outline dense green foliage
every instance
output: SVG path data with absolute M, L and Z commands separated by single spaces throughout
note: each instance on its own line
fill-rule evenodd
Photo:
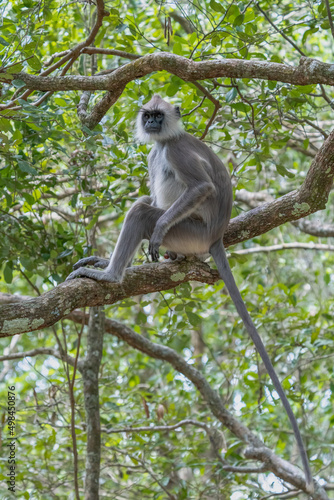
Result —
M 146 156 L 150 147 L 135 143 L 132 123 L 141 104 L 157 92 L 182 108 L 184 128 L 210 145 L 230 168 L 236 193 L 242 188 L 251 193 L 263 192 L 275 198 L 301 186 L 312 159 L 331 128 L 333 89 L 316 85 L 298 87 L 280 82 L 230 78 L 200 82 L 221 105 L 210 129 L 205 129 L 216 107 L 196 85 L 162 71 L 128 83 L 122 96 L 93 131 L 81 126 L 76 110 L 81 92 L 55 92 L 39 105 L 34 105 L 44 94 L 36 91 L 25 100 L 18 99 L 15 107 L 0 110 L 0 242 L 1 292 L 37 296 L 62 282 L 77 259 L 94 252 L 105 257 L 112 250 L 128 207 L 140 195 L 148 193 Z M 334 482 L 333 454 L 334 256 L 330 251 L 289 250 L 232 257 L 233 270 L 249 310 L 260 331 L 301 426 L 315 475 L 325 482 Z M 95 47 L 113 48 L 140 55 L 162 50 L 198 60 L 227 58 L 281 62 L 297 66 L 301 53 L 331 63 L 334 46 L 324 1 L 262 1 L 260 5 L 278 29 L 272 26 L 253 2 L 200 1 L 168 4 L 133 0 L 117 4 L 105 3 L 109 14 L 95 40 Z M 211 286 L 187 284 L 170 291 L 126 300 L 106 309 L 107 316 L 118 319 L 155 342 L 170 346 L 199 368 L 222 397 L 226 406 L 281 456 L 294 462 L 296 451 L 288 420 L 223 285 Z M 177 499 L 258 499 L 270 493 L 286 491 L 272 474 L 238 474 L 223 471 L 203 430 L 189 425 L 174 431 L 102 434 L 101 497 L 123 499 L 167 499 L 166 490 Z M 7 386 L 16 385 L 19 460 L 16 498 L 47 499 L 74 498 L 68 384 L 64 363 L 51 356 L 42 355 L 8 362 L 0 373 L 1 413 L 6 410 Z M 220 448 L 231 465 L 248 465 L 241 452 L 241 443 L 218 423 L 198 396 L 196 389 L 166 363 L 151 359 L 111 336 L 105 335 L 100 386 L 101 423 L 104 428 L 149 425 L 170 425 L 188 417 L 218 428 L 227 443 Z M 81 2 L 13 0 L 0 7 L 2 15 L 0 39 L 0 64 L 10 72 L 38 73 L 51 56 L 85 40 L 95 21 L 95 6 Z M 68 353 L 75 357 L 79 327 L 66 319 L 52 329 L 21 335 L 13 351 L 23 352 L 39 347 L 57 348 L 56 334 L 63 343 L 66 336 Z M 331 244 L 330 239 L 313 236 L 288 223 L 230 250 L 294 242 Z M 119 67 L 128 61 L 117 56 L 82 54 L 68 72 L 84 75 Z M 77 373 L 75 396 L 80 485 L 84 477 L 86 433 L 81 377 Z M 1 105 L 21 95 L 23 82 L 14 78 L 12 85 L 2 84 Z M 309 218 L 320 226 L 331 223 L 333 201 L 331 197 L 326 210 Z M 171 16 L 173 32 L 168 46 L 164 35 L 165 16 Z M 250 207 L 236 200 L 233 217 Z M 145 242 L 136 263 L 145 262 L 147 246 Z M 0 339 L 2 350 L 10 345 L 11 338 Z M 95 91 L 91 105 L 103 95 Z M 79 355 L 86 353 L 84 336 Z M 175 13 L 188 23 L 181 26 Z M 6 466 L 0 476 L 5 481 Z

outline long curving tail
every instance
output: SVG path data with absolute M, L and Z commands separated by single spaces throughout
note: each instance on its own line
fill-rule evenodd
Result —
M 282 402 L 291 423 L 300 453 L 306 478 L 307 486 L 312 489 L 313 482 L 311 472 L 307 455 L 299 429 L 297 422 L 287 398 L 279 380 L 259 334 L 253 323 L 241 296 L 230 268 L 222 240 L 218 240 L 211 247 L 209 251 L 217 265 L 218 271 L 226 286 L 238 312 L 245 326 L 259 353 L 276 390 Z

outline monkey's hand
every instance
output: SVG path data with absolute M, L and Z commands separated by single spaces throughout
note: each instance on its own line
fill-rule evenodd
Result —
M 149 244 L 149 248 L 148 250 L 153 262 L 158 262 L 159 258 L 159 248 L 162 242 L 161 238 L 159 237 L 153 232 Z

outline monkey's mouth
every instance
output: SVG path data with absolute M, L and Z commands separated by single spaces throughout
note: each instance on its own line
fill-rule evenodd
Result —
M 145 131 L 148 133 L 160 132 L 161 128 L 162 127 L 157 127 L 152 126 L 145 128 Z

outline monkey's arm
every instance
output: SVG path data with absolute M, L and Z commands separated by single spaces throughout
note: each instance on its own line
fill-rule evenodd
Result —
M 153 261 L 157 261 L 159 256 L 159 248 L 166 234 L 171 227 L 180 221 L 186 218 L 206 199 L 215 193 L 215 187 L 200 161 L 195 156 L 180 167 L 175 168 L 177 175 L 182 183 L 187 187 L 182 194 L 166 211 L 157 221 L 149 243 L 149 251 Z

